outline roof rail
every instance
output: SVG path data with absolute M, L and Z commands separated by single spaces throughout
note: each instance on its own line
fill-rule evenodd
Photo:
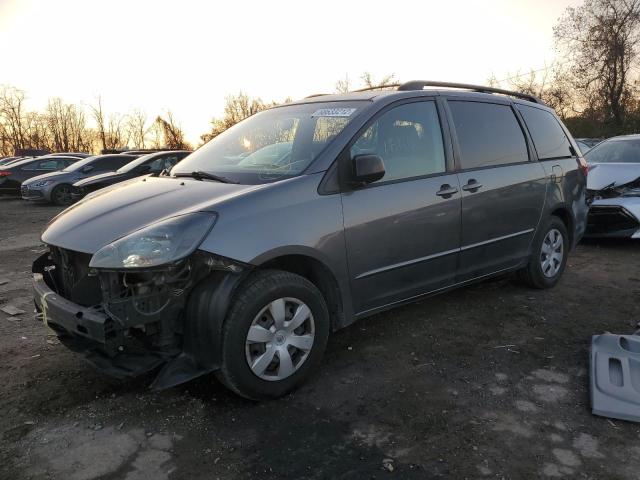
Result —
M 544 105 L 544 102 L 536 96 L 512 91 L 491 87 L 481 86 L 469 84 L 448 82 L 413 80 L 398 86 L 399 91 L 421 90 L 425 87 L 439 87 L 463 89 L 484 93 L 495 93 L 519 98 Z
M 305 97 L 304 97 L 305 99 L 317 97 L 328 95 L 329 94 L 323 93 L 318 93 L 316 94 L 312 94 Z

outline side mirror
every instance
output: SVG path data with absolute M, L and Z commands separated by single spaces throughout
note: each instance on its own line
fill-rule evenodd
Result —
M 374 182 L 382 178 L 385 174 L 385 167 L 382 159 L 377 155 L 367 154 L 365 155 L 357 155 L 352 158 L 353 173 L 354 181 L 361 184 L 366 184 Z
M 83 167 L 82 166 L 81 172 L 83 173 L 87 173 L 93 170 L 94 168 L 94 166 L 92 165 L 87 165 Z

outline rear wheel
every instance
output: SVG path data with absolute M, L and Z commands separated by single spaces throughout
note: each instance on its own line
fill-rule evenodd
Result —
M 277 398 L 289 392 L 301 384 L 320 362 L 326 345 L 329 333 L 329 317 L 326 305 L 321 293 L 312 283 L 300 276 L 287 272 L 272 270 L 267 270 L 254 273 L 240 288 L 234 299 L 223 328 L 222 365 L 217 375 L 225 385 L 240 395 L 255 400 Z
M 567 256 L 569 249 L 569 239 L 566 227 L 560 218 L 551 215 L 544 228 L 539 231 L 534 241 L 531 258 L 527 266 L 518 272 L 519 278 L 530 287 L 541 289 L 553 287 L 559 280 L 566 266 Z
M 61 206 L 66 206 L 71 204 L 73 200 L 72 197 L 72 189 L 71 185 L 67 184 L 62 184 L 57 186 L 52 190 L 51 195 L 51 201 L 55 204 Z

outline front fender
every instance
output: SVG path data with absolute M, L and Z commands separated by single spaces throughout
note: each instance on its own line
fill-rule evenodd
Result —
M 175 386 L 216 370 L 220 368 L 222 357 L 221 351 L 222 343 L 222 327 L 235 290 L 242 280 L 248 275 L 247 271 L 239 274 L 220 271 L 216 271 L 201 281 L 190 294 L 184 316 L 183 349 L 182 353 L 165 365 L 151 385 L 152 389 L 159 390 Z

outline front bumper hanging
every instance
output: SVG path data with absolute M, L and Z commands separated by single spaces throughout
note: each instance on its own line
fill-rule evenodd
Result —
M 203 252 L 197 252 L 180 263 L 166 269 L 132 273 L 90 271 L 84 254 L 52 248 L 51 252 L 41 256 L 33 263 L 33 291 L 37 318 L 54 331 L 65 346 L 84 355 L 87 360 L 103 373 L 118 378 L 136 377 L 165 365 L 152 386 L 157 389 L 170 387 L 214 370 L 218 365 L 210 357 L 215 341 L 210 340 L 220 335 L 212 329 L 203 332 L 200 320 L 194 318 L 185 326 L 187 300 L 196 286 L 207 284 L 213 287 L 237 283 L 240 279 L 236 266 L 231 271 L 227 261 Z M 209 319 L 206 323 L 220 328 L 226 309 L 220 309 L 220 320 Z M 205 338 L 190 338 L 194 336 L 209 338 L 205 349 L 198 344 Z M 229 289 L 221 301 L 229 299 Z M 230 283 L 227 277 L 234 278 Z

